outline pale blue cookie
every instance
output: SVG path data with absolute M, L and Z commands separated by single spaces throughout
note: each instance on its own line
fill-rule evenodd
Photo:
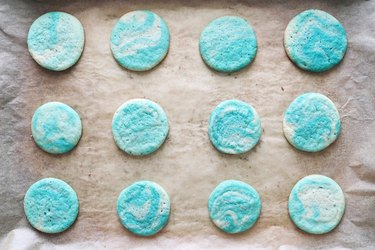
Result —
M 59 233 L 64 231 L 70 227 L 75 221 L 78 215 L 79 208 L 79 204 L 77 195 L 70 185 L 61 180 L 53 178 L 46 178 L 40 180 L 32 185 L 28 190 L 24 198 L 24 209 L 28 222 L 36 229 L 45 233 Z
M 122 66 L 130 70 L 137 71 L 144 71 L 152 69 L 162 61 L 168 52 L 170 40 L 170 35 L 168 27 L 164 20 L 153 12 L 145 10 L 141 10 L 137 11 L 133 11 L 123 15 L 113 28 L 110 40 L 112 53 L 117 62 Z
M 324 95 L 317 93 L 306 93 L 296 98 L 288 107 L 284 114 L 283 128 L 285 137 L 295 147 L 300 150 L 308 152 L 315 152 L 323 150 L 336 140 L 340 132 L 341 127 L 340 116 L 333 102 Z
M 339 185 L 335 181 L 328 177 L 320 175 L 311 175 L 303 178 L 294 186 L 289 197 L 288 208 L 290 217 L 296 226 L 307 233 L 316 234 L 322 234 L 332 231 L 339 223 L 344 213 L 345 207 L 345 197 Z
M 224 72 L 234 72 L 242 69 L 252 62 L 257 52 L 257 42 L 254 30 L 246 20 L 240 17 L 234 16 L 224 16 L 211 21 L 201 34 L 199 45 L 201 57 L 208 66 L 217 71 Z
M 78 61 L 83 51 L 84 45 L 84 30 L 79 20 L 70 14 L 62 12 L 48 12 L 35 20 L 31 26 L 28 35 L 27 41 L 29 52 L 35 61 L 44 68 L 55 71 L 60 71 L 68 69 Z
M 345 30 L 338 20 L 326 12 L 319 10 L 310 9 L 303 12 L 294 17 L 289 23 L 284 34 L 284 47 L 289 58 L 300 68 L 308 71 L 319 72 L 328 70 L 340 63 L 343 58 L 347 48 L 347 39 Z
M 227 180 L 220 183 L 211 194 L 208 201 L 208 208 L 210 217 L 214 224 L 223 231 L 232 234 L 239 233 L 247 230 L 253 226 L 259 217 L 261 209 L 261 201 L 259 195 L 255 189 L 249 185 L 243 182 L 235 180 Z
M 45 151 L 52 154 L 62 154 L 71 151 L 77 144 L 81 138 L 82 130 L 82 126 L 80 118 L 76 111 L 66 104 L 58 102 L 48 102 L 39 107 L 35 112 L 32 118 L 31 127 L 32 135 L 34 140 L 39 147 Z
M 168 221 L 170 213 L 170 203 L 169 196 L 163 188 L 154 182 L 146 181 L 140 181 L 134 183 L 122 191 L 119 196 L 117 202 L 117 212 L 123 226 L 131 232 L 140 236 L 150 236 L 155 234 L 165 227 Z
M 167 116 L 162 108 L 156 103 L 146 99 L 133 99 L 126 102 L 121 106 L 118 109 L 114 115 L 112 123 L 112 131 L 115 142 L 119 148 L 129 154 L 138 156 L 150 154 L 158 149 L 164 142 L 168 134 L 169 128 Z
M 239 154 L 244 153 L 252 149 L 259 141 L 261 134 L 261 122 L 254 108 L 250 105 L 244 102 L 237 100 L 228 100 L 219 104 L 211 114 L 209 121 L 208 134 L 211 141 L 217 150 L 229 154 Z

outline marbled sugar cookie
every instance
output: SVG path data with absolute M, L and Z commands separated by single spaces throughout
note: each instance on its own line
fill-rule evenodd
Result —
M 340 63 L 343 58 L 347 48 L 347 39 L 345 30 L 338 20 L 326 12 L 319 10 L 310 9 L 303 12 L 294 17 L 289 23 L 284 34 L 284 47 L 289 58 L 300 68 L 308 71 L 317 72 L 328 70 Z
M 155 234 L 165 227 L 168 221 L 170 213 L 170 202 L 169 197 L 163 188 L 154 182 L 146 181 L 140 181 L 134 183 L 122 191 L 118 197 L 117 206 L 117 212 L 123 226 L 131 232 L 137 235 L 144 236 L 150 236 Z
M 300 150 L 310 152 L 315 152 L 323 150 L 336 140 L 340 132 L 341 127 L 340 116 L 333 102 L 324 95 L 317 93 L 306 93 L 296 98 L 288 107 L 284 114 L 283 126 L 284 134 L 288 141 L 295 147 Z
M 257 42 L 255 33 L 248 21 L 240 17 L 234 16 L 224 16 L 211 21 L 201 34 L 199 45 L 201 57 L 208 66 L 217 71 L 224 72 L 234 72 L 242 69 L 252 62 L 257 52 Z
M 162 61 L 168 52 L 170 40 L 170 35 L 168 27 L 164 20 L 153 12 L 144 10 L 133 11 L 123 15 L 113 28 L 110 40 L 112 53 L 117 62 L 122 66 L 130 70 L 137 71 L 143 71 L 150 70 Z
M 82 126 L 80 118 L 76 111 L 67 105 L 59 102 L 48 102 L 38 108 L 35 112 L 32 118 L 31 128 L 33 139 L 40 148 L 49 153 L 56 154 L 62 154 L 71 151 L 77 144 L 81 138 L 82 130 Z
M 70 227 L 75 221 L 78 215 L 79 207 L 78 198 L 76 192 L 68 184 L 61 180 L 53 178 L 46 178 L 40 180 L 32 185 L 28 190 L 24 198 L 24 209 L 27 219 L 32 226 L 41 232 L 50 233 L 59 233 L 64 231 Z
M 247 230 L 253 226 L 259 217 L 261 209 L 261 203 L 260 198 L 256 190 L 249 185 L 243 182 L 235 180 L 226 180 L 219 184 L 210 195 L 208 202 L 208 207 L 210 218 L 217 227 L 226 232 L 231 234 L 243 232 L 243 231 Z
M 29 52 L 35 61 L 44 68 L 55 71 L 60 71 L 68 69 L 78 61 L 83 51 L 84 45 L 84 30 L 79 20 L 70 14 L 62 12 L 48 12 L 35 20 L 31 26 L 28 35 L 27 41 Z
M 345 197 L 339 185 L 335 181 L 328 177 L 320 175 L 311 175 L 303 178 L 294 186 L 289 197 L 288 208 L 290 217 L 297 227 L 308 233 L 315 234 L 322 234 L 332 231 L 339 223 L 344 213 L 345 207 Z
M 218 105 L 211 114 L 209 121 L 208 133 L 211 141 L 217 150 L 229 154 L 239 154 L 244 153 L 252 149 L 259 141 L 261 134 L 261 124 L 258 115 L 252 106 L 242 101 L 236 100 L 226 100 Z
M 156 103 L 146 99 L 133 99 L 126 102 L 121 106 L 118 109 L 114 115 L 112 123 L 112 133 L 117 146 L 122 150 L 129 154 L 138 156 L 149 154 L 157 150 L 164 142 L 168 134 L 169 128 L 167 116 L 162 108 Z

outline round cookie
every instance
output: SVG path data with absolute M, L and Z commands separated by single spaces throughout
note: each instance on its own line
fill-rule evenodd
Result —
M 340 116 L 333 102 L 324 95 L 317 93 L 306 93 L 296 98 L 288 107 L 284 114 L 283 126 L 284 134 L 288 141 L 297 149 L 308 152 L 317 152 L 323 150 L 336 140 L 340 132 L 341 127 Z
M 288 208 L 290 217 L 296 226 L 307 233 L 316 234 L 322 234 L 332 231 L 339 223 L 344 213 L 345 207 L 345 197 L 339 185 L 335 181 L 328 177 L 320 175 L 311 175 L 305 177 L 298 181 L 296 185 L 293 188 L 289 197 Z
M 289 58 L 300 68 L 309 71 L 316 72 L 320 72 L 328 70 L 340 63 L 343 58 L 347 48 L 347 39 L 345 30 L 338 20 L 329 14 L 320 10 L 311 9 L 302 12 L 293 18 L 289 23 L 284 34 L 284 47 Z
M 201 57 L 208 66 L 217 71 L 224 72 L 234 72 L 242 69 L 252 62 L 257 52 L 257 42 L 255 34 L 250 24 L 243 18 L 235 16 L 224 16 L 211 21 L 201 34 L 199 45 Z
M 163 188 L 154 182 L 146 181 L 140 181 L 134 183 L 122 191 L 119 196 L 117 202 L 117 212 L 123 226 L 131 232 L 140 236 L 150 236 L 155 234 L 165 227 L 168 221 L 170 213 L 170 203 L 169 196 Z
M 162 61 L 168 52 L 170 40 L 170 35 L 168 27 L 164 20 L 153 12 L 144 10 L 140 10 L 138 11 L 133 11 L 123 15 L 113 28 L 110 40 L 112 53 L 117 62 L 123 67 L 135 71 L 144 71 L 152 69 Z
M 261 134 L 261 124 L 258 115 L 252 106 L 244 102 L 237 100 L 226 100 L 218 105 L 211 114 L 209 121 L 208 133 L 211 141 L 217 150 L 229 154 L 239 154 L 244 153 L 252 149 L 256 145 L 260 138 Z
M 129 154 L 138 156 L 150 154 L 158 149 L 164 142 L 168 134 L 169 128 L 167 116 L 162 108 L 156 103 L 146 99 L 132 99 L 121 105 L 115 113 L 112 122 L 112 133 L 117 146 L 122 150 Z
M 225 232 L 233 234 L 242 232 L 247 230 L 253 226 L 259 217 L 261 209 L 261 203 L 260 198 L 256 190 L 249 185 L 243 182 L 235 180 L 227 180 L 220 183 L 211 194 L 208 201 L 208 208 L 210 217 L 216 226 Z
M 68 184 L 61 180 L 53 178 L 46 178 L 40 180 L 32 185 L 28 190 L 24 198 L 24 209 L 27 219 L 32 226 L 38 230 L 45 233 L 59 233 L 64 231 L 70 227 L 75 221 L 78 215 L 79 207 L 78 198 L 76 192 Z
M 57 102 L 48 102 L 39 107 L 35 112 L 32 118 L 31 129 L 34 140 L 39 147 L 45 151 L 52 154 L 61 154 L 69 152 L 76 146 L 80 139 L 82 132 L 82 126 L 80 118 L 76 111 L 75 111 L 69 106 L 63 103 Z
M 55 71 L 60 71 L 68 69 L 78 61 L 83 51 L 84 43 L 84 31 L 82 25 L 78 19 L 68 13 L 60 12 L 48 12 L 35 20 L 31 26 L 28 35 L 27 41 L 29 52 L 35 61 L 44 68 Z

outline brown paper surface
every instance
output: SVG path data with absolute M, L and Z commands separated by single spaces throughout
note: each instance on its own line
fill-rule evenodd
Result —
M 0 191 L 0 249 L 243 249 L 266 248 L 270 249 L 333 248 L 372 249 L 375 244 L 375 1 L 179 1 L 30 1 L 0 0 Z M 288 60 L 283 47 L 283 33 L 288 22 L 295 15 L 308 8 L 322 9 L 334 15 L 345 27 L 348 37 L 348 49 L 344 59 L 339 66 L 325 73 L 313 74 L 298 69 Z M 171 38 L 170 50 L 165 60 L 152 71 L 143 73 L 131 72 L 121 68 L 112 57 L 109 45 L 109 38 L 112 27 L 123 14 L 136 9 L 149 9 L 163 17 L 170 28 Z M 342 121 L 342 132 L 336 142 L 323 152 L 310 154 L 295 150 L 284 138 L 282 130 L 282 116 L 285 109 L 296 96 L 309 91 L 319 92 L 328 96 L 337 105 Z M 65 72 L 50 72 L 39 67 L 29 55 L 26 42 L 28 29 L 33 21 L 43 13 L 54 10 L 65 11 L 77 17 L 84 26 L 86 39 L 84 52 L 78 64 Z M 325 235 L 308 235 L 297 229 L 289 218 L 287 208 L 288 196 L 294 184 L 301 178 L 310 174 L 322 174 L 333 178 L 343 189 L 346 199 L 346 211 L 341 223 L 334 231 Z M 235 74 L 221 74 L 208 69 L 200 57 L 198 46 L 200 33 L 210 21 L 223 15 L 239 15 L 250 21 L 256 33 L 258 41 L 258 52 L 251 66 Z M 160 104 L 166 112 L 170 122 L 170 133 L 164 145 L 152 155 L 139 158 L 128 156 L 116 147 L 111 134 L 111 120 L 116 109 L 130 98 L 148 98 Z M 78 193 L 80 204 L 79 217 L 71 229 L 61 234 L 47 235 L 36 231 L 28 224 L 23 211 L 23 196 L 31 184 L 44 177 L 56 177 L 68 182 Z M 172 207 L 170 220 L 166 228 L 154 237 L 144 238 L 134 236 L 123 228 L 118 219 L 115 208 L 118 193 L 125 187 L 137 180 L 150 180 L 159 183 L 170 195 Z M 219 154 L 210 143 L 207 134 L 207 124 L 210 113 L 220 101 L 235 98 L 248 102 L 254 106 L 261 118 L 263 132 L 260 142 L 250 153 L 238 156 Z M 236 179 L 249 183 L 259 192 L 262 202 L 261 217 L 252 229 L 239 235 L 228 235 L 218 230 L 210 221 L 207 209 L 208 196 L 217 184 L 226 179 Z M 36 146 L 31 137 L 30 123 L 34 110 L 47 101 L 61 101 L 71 106 L 80 114 L 83 124 L 83 135 L 76 149 L 67 155 L 55 156 L 45 153 Z

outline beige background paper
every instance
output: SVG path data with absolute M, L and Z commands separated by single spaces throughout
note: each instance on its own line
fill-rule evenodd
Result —
M 0 0 L 0 222 L 0 249 L 242 249 L 265 248 L 269 249 L 334 248 L 370 249 L 375 248 L 375 1 L 223 1 L 172 1 L 62 1 Z M 290 18 L 308 8 L 318 8 L 333 14 L 345 27 L 348 37 L 348 50 L 342 63 L 328 73 L 314 74 L 299 70 L 288 60 L 283 47 L 283 32 Z M 139 9 L 149 9 L 163 17 L 170 28 L 171 38 L 170 50 L 165 60 L 152 71 L 144 73 L 129 72 L 117 65 L 110 52 L 109 38 L 112 27 L 124 13 Z M 282 133 L 282 112 L 296 96 L 309 91 L 315 91 L 327 95 L 338 107 L 342 120 L 342 132 L 338 140 L 324 152 L 312 154 L 299 152 L 289 145 Z M 50 72 L 39 67 L 29 55 L 26 42 L 28 29 L 33 21 L 43 13 L 55 10 L 66 11 L 77 17 L 84 26 L 86 38 L 85 48 L 82 57 L 76 66 L 64 72 Z M 297 229 L 289 219 L 287 208 L 288 195 L 294 184 L 302 177 L 315 173 L 327 175 L 337 181 L 345 193 L 347 208 L 341 224 L 331 233 L 320 236 L 308 235 Z M 250 21 L 256 33 L 258 41 L 258 52 L 251 66 L 235 74 L 221 74 L 208 69 L 200 58 L 198 47 L 200 33 L 207 23 L 223 15 L 239 15 Z M 116 147 L 111 134 L 111 122 L 114 112 L 122 103 L 131 98 L 148 98 L 160 104 L 167 113 L 170 124 L 170 133 L 166 142 L 157 152 L 147 157 L 137 158 L 126 155 Z M 78 219 L 71 229 L 58 235 L 47 235 L 32 229 L 26 221 L 23 211 L 23 197 L 29 186 L 42 177 L 57 177 L 67 182 L 77 191 L 80 202 L 80 211 Z M 133 182 L 142 179 L 152 180 L 164 187 L 171 197 L 172 209 L 169 224 L 160 234 L 150 238 L 135 237 L 124 229 L 119 222 L 115 209 L 116 199 L 122 189 Z M 210 113 L 220 101 L 237 98 L 252 104 L 260 115 L 263 131 L 260 143 L 250 153 L 238 156 L 219 154 L 211 145 L 207 135 L 207 123 Z M 262 212 L 259 220 L 251 230 L 239 235 L 228 235 L 221 232 L 210 222 L 207 209 L 207 200 L 210 193 L 218 183 L 226 179 L 237 179 L 251 184 L 260 194 L 262 201 Z M 50 155 L 37 148 L 31 137 L 30 120 L 36 108 L 47 101 L 61 101 L 71 106 L 80 114 L 84 127 L 82 139 L 71 153 L 61 156 Z

